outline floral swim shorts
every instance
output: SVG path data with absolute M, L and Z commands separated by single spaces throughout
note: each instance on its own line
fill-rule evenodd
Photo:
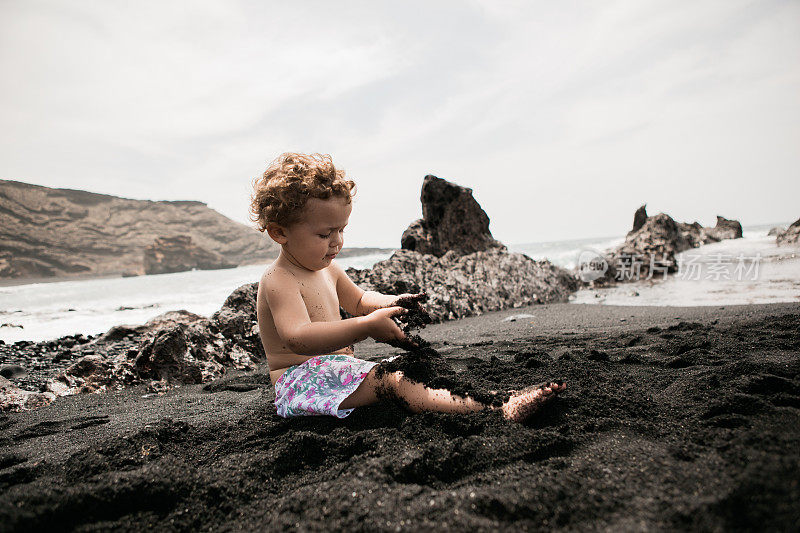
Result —
M 312 357 L 300 365 L 290 366 L 281 376 L 275 384 L 275 404 L 278 415 L 287 418 L 299 416 L 330 415 L 343 418 L 352 413 L 353 408 L 340 410 L 338 405 L 355 391 L 372 368 L 379 363 L 366 361 L 342 354 L 330 354 Z

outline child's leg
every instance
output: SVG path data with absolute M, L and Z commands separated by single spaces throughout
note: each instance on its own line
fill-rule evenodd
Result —
M 455 395 L 445 389 L 431 389 L 422 384 L 404 378 L 402 372 L 385 373 L 380 379 L 375 376 L 375 368 L 373 368 L 355 391 L 340 404 L 339 408 L 344 409 L 376 403 L 383 395 L 393 395 L 405 401 L 412 412 L 431 411 L 461 413 L 479 411 L 489 407 L 471 398 Z M 515 393 L 502 407 L 503 415 L 511 420 L 524 420 L 554 395 L 564 389 L 564 385 L 551 384 L 547 386 L 536 386 Z
M 485 409 L 485 405 L 470 398 L 466 398 L 451 394 L 447 389 L 430 389 L 420 383 L 414 382 L 404 378 L 402 372 L 393 372 L 384 374 L 380 379 L 375 376 L 376 369 L 372 369 L 356 390 L 341 403 L 339 408 L 344 409 L 373 404 L 383 397 L 390 396 L 395 396 L 404 400 L 412 412 L 432 411 L 449 412 L 470 412 Z

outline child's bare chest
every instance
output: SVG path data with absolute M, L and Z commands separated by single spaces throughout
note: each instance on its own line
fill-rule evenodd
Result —
M 334 282 L 325 275 L 321 275 L 311 278 L 300 280 L 299 287 L 300 293 L 305 303 L 311 321 L 328 321 L 337 320 L 340 318 L 338 297 Z

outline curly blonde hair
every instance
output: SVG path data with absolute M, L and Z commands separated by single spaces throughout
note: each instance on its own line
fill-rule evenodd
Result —
M 344 197 L 349 204 L 355 192 L 355 181 L 345 179 L 345 171 L 335 168 L 330 155 L 316 153 L 308 155 L 288 152 L 282 154 L 271 163 L 261 177 L 253 179 L 254 192 L 251 198 L 250 219 L 256 223 L 259 231 L 264 232 L 270 222 L 286 226 L 291 225 L 300 219 L 302 210 L 309 198 L 327 199 L 333 196 Z

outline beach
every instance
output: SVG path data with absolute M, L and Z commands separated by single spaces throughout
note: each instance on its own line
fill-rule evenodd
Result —
M 568 389 L 525 424 L 510 423 L 493 412 L 458 415 L 434 413 L 412 414 L 389 402 L 356 409 L 348 418 L 309 417 L 283 420 L 275 412 L 273 391 L 264 366 L 252 372 L 231 371 L 211 383 L 177 387 L 162 395 L 146 393 L 144 385 L 108 393 L 65 396 L 38 410 L 0 413 L 0 529 L 5 531 L 58 530 L 94 531 L 101 530 L 218 531 L 271 529 L 415 531 L 420 530 L 598 530 L 798 530 L 800 520 L 800 303 L 682 307 L 589 305 L 560 303 L 510 309 L 430 326 L 421 332 L 448 362 L 452 377 L 480 388 L 516 389 L 548 379 L 565 379 Z M 377 361 L 401 351 L 368 341 L 356 345 L 356 356 Z

